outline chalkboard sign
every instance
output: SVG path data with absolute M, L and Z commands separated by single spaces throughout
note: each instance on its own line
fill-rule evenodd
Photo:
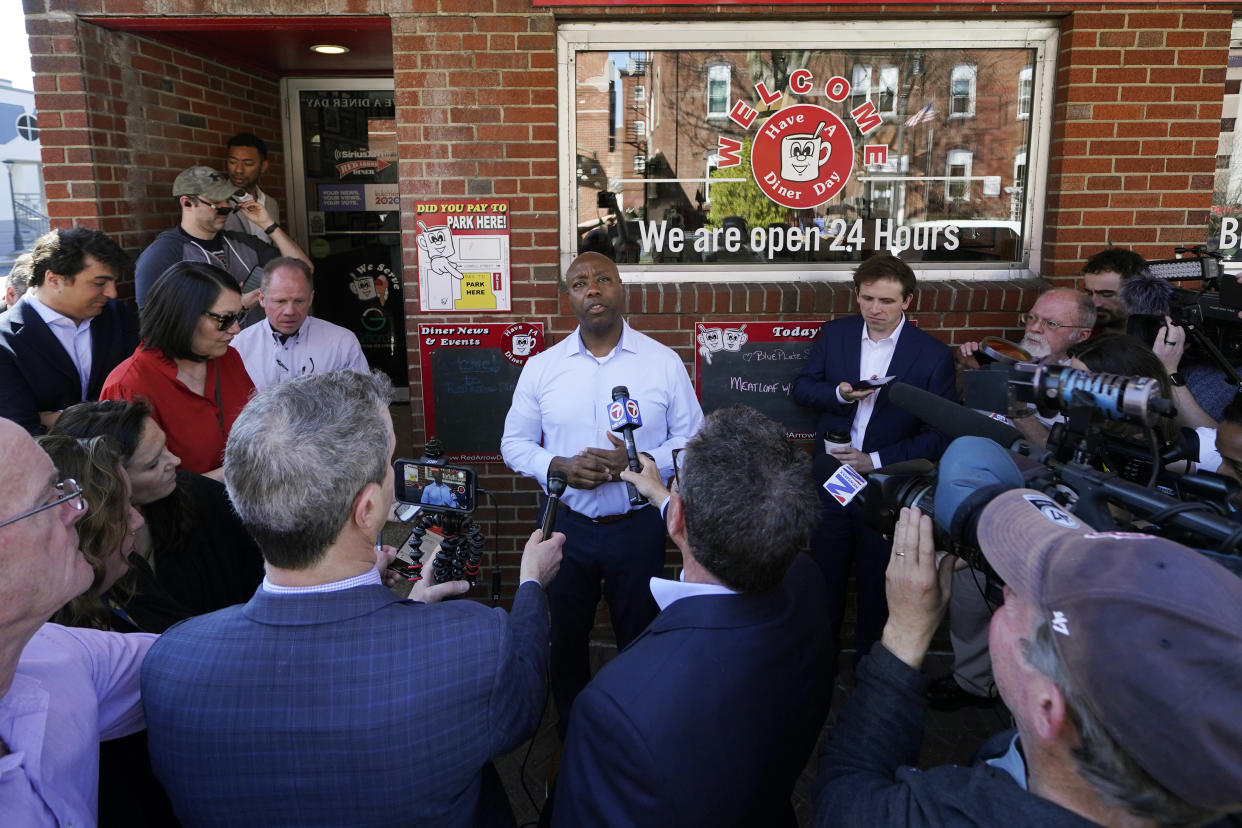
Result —
M 822 324 L 817 322 L 741 323 L 731 321 L 723 323 L 701 322 L 696 325 L 696 389 L 705 414 L 730 405 L 741 404 L 757 409 L 785 426 L 788 436 L 795 439 L 813 438 L 818 415 L 814 410 L 797 405 L 789 394 L 793 380 L 803 367 Z
M 423 408 L 427 434 L 441 439 L 449 459 L 470 462 L 496 461 L 501 459 L 499 448 L 505 420 L 522 367 L 530 356 L 542 350 L 544 341 L 542 323 L 419 324 L 420 357 L 423 377 Z

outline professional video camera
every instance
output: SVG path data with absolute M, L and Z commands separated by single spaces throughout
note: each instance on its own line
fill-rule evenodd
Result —
M 1188 332 L 1187 352 L 1189 359 L 1216 364 L 1224 371 L 1233 385 L 1242 389 L 1242 382 L 1233 366 L 1242 362 L 1242 319 L 1237 315 L 1242 308 L 1242 285 L 1235 275 L 1224 273 L 1220 264 L 1221 255 L 1201 245 L 1189 248 L 1175 248 L 1176 259 L 1149 261 L 1147 271 L 1127 281 L 1121 288 L 1121 295 L 1129 313 L 1126 331 L 1148 344 L 1154 341 L 1166 315 Z M 1196 290 L 1177 287 L 1176 282 L 1197 281 L 1201 286 Z
M 1167 400 L 1158 396 L 1150 379 L 1097 374 L 1056 366 L 1021 364 L 1001 373 L 1016 398 L 1034 402 L 1046 413 L 1063 412 L 1068 415 L 1066 426 L 1045 450 L 1031 445 L 1010 425 L 904 383 L 893 384 L 889 400 L 955 440 L 938 465 L 921 459 L 889 465 L 869 473 L 866 480 L 828 455 L 816 458 L 816 475 L 829 494 L 844 504 L 861 497 L 865 522 L 880 533 L 891 534 L 902 507 L 917 507 L 934 518 L 936 547 L 964 558 L 973 568 L 991 573 L 974 539 L 974 524 L 982 507 L 1001 491 L 1031 487 L 1047 497 L 1036 505 L 1052 517 L 1073 513 L 1099 531 L 1137 531 L 1164 536 L 1198 549 L 1242 576 L 1242 522 L 1236 522 L 1229 502 L 1242 488 L 1233 480 L 1208 472 L 1183 475 L 1173 483 L 1174 496 L 1127 480 L 1115 472 L 1092 467 L 1102 442 L 1098 424 L 1110 419 L 1149 424 L 1172 410 Z
M 473 586 L 478 580 L 485 539 L 482 529 L 469 517 L 476 507 L 477 489 L 475 472 L 468 467 L 448 465 L 443 460 L 443 448 L 437 438 L 432 438 L 426 446 L 423 457 L 417 460 L 399 459 L 394 462 L 394 478 L 397 518 L 414 528 L 390 567 L 413 581 L 422 578 L 422 542 L 429 529 L 438 526 L 442 539 L 431 563 L 435 583 L 464 579 Z M 493 592 L 498 593 L 498 586 L 493 584 Z M 497 572 L 493 566 L 494 581 Z

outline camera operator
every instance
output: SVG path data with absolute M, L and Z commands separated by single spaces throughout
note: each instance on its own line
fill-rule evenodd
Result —
M 1200 554 L 1165 539 L 1127 533 L 1097 533 L 1034 490 L 1017 489 L 1001 493 L 980 510 L 976 530 L 978 545 L 991 568 L 1005 581 L 1004 603 L 991 619 L 990 646 L 999 691 L 1014 716 L 1017 730 L 996 735 L 978 750 L 974 765 L 915 770 L 925 715 L 919 668 L 945 608 L 954 558 L 936 559 L 931 519 L 904 508 L 894 535 L 894 555 L 886 576 L 890 613 L 881 644 L 859 668 L 859 682 L 822 754 L 817 825 L 987 826 L 1198 825 L 1242 808 L 1242 764 L 1237 757 L 1242 731 L 1242 581 Z
M 544 706 L 548 639 L 546 586 L 558 568 L 563 534 L 542 542 L 533 533 L 522 556 L 519 585 L 510 614 L 469 601 L 428 604 L 464 588 L 462 580 L 428 587 L 419 599 L 405 601 L 381 585 L 375 542 L 393 506 L 395 438 L 388 409 L 392 387 L 384 375 L 340 371 L 306 376 L 262 390 L 247 404 L 230 435 L 225 457 L 225 484 L 244 525 L 259 544 L 267 565 L 267 577 L 250 602 L 185 621 L 163 635 L 143 666 L 142 683 L 152 764 L 182 822 L 189 826 L 244 822 L 268 826 L 417 824 L 462 825 L 512 822 L 512 813 L 490 759 L 511 750 L 533 732 Z

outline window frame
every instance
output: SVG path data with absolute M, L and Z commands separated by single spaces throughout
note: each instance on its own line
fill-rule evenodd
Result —
M 945 189 L 946 199 L 968 202 L 971 200 L 971 190 L 970 183 L 972 179 L 973 159 L 973 150 L 958 147 L 947 151 L 946 156 Z M 963 188 L 961 197 L 955 197 L 951 195 L 953 184 L 959 181 Z M 955 166 L 961 166 L 964 170 L 964 174 L 960 176 L 953 175 L 952 171 Z
M 976 113 L 977 87 L 978 68 L 976 64 L 968 63 L 959 63 L 954 65 L 950 75 L 949 99 L 947 117 L 951 119 L 974 118 Z M 958 81 L 959 69 L 969 76 L 969 90 L 966 97 L 967 103 L 967 111 L 959 112 L 953 112 L 953 102 L 955 98 L 954 89 Z
M 576 218 L 578 207 L 575 153 L 564 148 L 576 148 L 576 58 L 578 52 L 633 51 L 636 43 L 653 52 L 669 50 L 723 52 L 805 48 L 862 51 L 930 48 L 943 49 L 1031 49 L 1034 82 L 1027 148 L 1028 153 L 1027 186 L 1023 196 L 1026 227 L 1015 262 L 944 263 L 910 262 L 921 278 L 976 281 L 1032 278 L 1040 275 L 1053 97 L 1059 30 L 1055 21 L 1032 19 L 990 21 L 909 19 L 830 22 L 774 20 L 754 22 L 571 22 L 557 28 L 558 154 L 560 209 L 559 264 L 562 272 L 577 255 Z M 618 268 L 627 282 L 642 283 L 698 282 L 702 283 L 818 281 L 849 281 L 857 262 L 802 264 L 787 263 L 765 264 L 712 263 L 687 267 L 674 264 L 618 264 Z M 753 102 L 758 95 L 742 92 L 742 99 Z
M 1034 95 L 1033 72 L 1033 67 L 1027 66 L 1020 69 L 1017 86 L 1018 94 L 1016 103 L 1017 107 L 1016 120 L 1030 119 Z M 1023 92 L 1024 83 L 1029 84 L 1029 92 L 1024 97 Z

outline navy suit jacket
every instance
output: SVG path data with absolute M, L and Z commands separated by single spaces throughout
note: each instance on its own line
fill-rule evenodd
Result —
M 677 828 L 796 824 L 789 797 L 815 746 L 831 702 L 836 652 L 828 633 L 827 599 L 821 573 L 810 559 L 800 554 L 779 586 L 762 593 L 686 597 L 671 604 L 624 651 L 602 669 L 575 700 L 556 786 L 552 822 L 553 826 L 668 826 Z
M 849 431 L 854 415 L 854 404 L 844 405 L 837 401 L 836 389 L 842 381 L 858 381 L 864 320 L 858 314 L 826 323 L 815 341 L 806 363 L 793 384 L 791 393 L 797 403 L 820 411 L 814 450 L 816 454 L 824 453 L 822 438 L 828 430 Z M 937 459 L 947 446 L 947 438 L 889 400 L 889 386 L 878 390 L 875 405 L 865 433 L 861 450 L 868 453 L 878 451 L 882 465 L 918 458 Z M 908 318 L 895 347 L 888 373 L 901 382 L 926 390 L 956 403 L 956 379 L 951 349 L 908 322 Z
M 548 640 L 547 602 L 542 588 L 532 581 L 519 587 L 511 614 L 466 600 L 429 605 L 403 600 L 378 584 L 332 593 L 275 596 L 260 589 L 248 603 L 184 621 L 161 636 L 143 664 L 142 687 L 152 765 L 184 826 L 353 826 L 407 825 L 466 826 L 513 819 L 506 800 L 503 815 L 488 813 L 480 803 L 482 769 L 489 760 L 516 747 L 532 733 L 543 711 Z
M 72 359 L 36 310 L 24 298 L 0 316 L 0 416 L 15 421 L 36 436 L 45 432 L 37 414 L 42 411 L 58 411 L 82 401 L 80 378 Z M 131 310 L 119 300 L 108 300 L 103 310 L 91 323 L 92 351 L 92 367 L 87 388 L 87 400 L 97 400 L 106 377 L 118 364 L 132 354 L 138 343 L 137 323 Z

